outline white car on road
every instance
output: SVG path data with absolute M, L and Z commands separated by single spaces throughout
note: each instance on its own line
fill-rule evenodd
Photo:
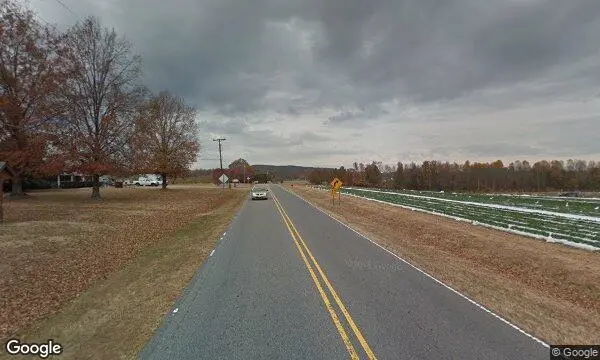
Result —
M 251 196 L 252 200 L 259 199 L 268 199 L 268 191 L 269 191 L 266 187 L 257 185 L 252 188 L 251 192 Z

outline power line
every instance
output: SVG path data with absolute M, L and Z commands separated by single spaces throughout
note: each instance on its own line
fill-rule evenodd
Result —
M 51 26 L 52 24 L 50 23 L 44 18 L 36 11 L 32 8 L 31 3 L 27 1 L 23 5 L 26 9 L 28 11 L 32 14 L 33 14 L 34 17 L 43 22 L 47 25 Z
M 36 13 L 34 13 L 37 18 L 43 21 L 46 25 L 51 26 L 53 25 L 51 24 L 46 20 L 38 14 Z
M 77 14 L 61 0 L 54 0 L 58 3 L 64 8 L 66 9 L 78 18 L 79 18 L 79 15 Z

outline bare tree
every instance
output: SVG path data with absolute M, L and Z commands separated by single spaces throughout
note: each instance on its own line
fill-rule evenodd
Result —
M 26 175 L 47 172 L 56 171 L 57 162 L 50 161 L 49 146 L 51 124 L 58 110 L 54 102 L 57 88 L 65 76 L 61 55 L 61 37 L 51 28 L 43 26 L 36 21 L 35 14 L 12 1 L 0 1 L 0 158 L 7 162 L 15 172 L 12 181 L 12 196 L 24 196 L 22 185 L 23 179 Z
M 178 176 L 184 174 L 196 160 L 199 149 L 198 136 L 198 126 L 196 122 L 196 112 L 194 108 L 186 105 L 183 99 L 176 97 L 165 91 L 150 99 L 142 108 L 141 112 L 136 121 L 136 130 L 133 142 L 136 166 L 140 171 L 144 171 L 161 174 L 162 178 L 162 189 L 167 188 L 167 176 Z
M 116 34 L 115 30 L 102 27 L 98 19 L 90 17 L 74 25 L 68 32 L 68 64 L 73 74 L 61 89 L 67 110 L 62 147 L 68 154 L 73 168 L 93 176 L 93 184 L 92 199 L 100 199 L 99 182 L 100 175 L 108 173 L 126 165 L 127 158 L 125 151 L 133 133 L 135 122 L 135 112 L 144 92 L 143 88 L 138 86 L 141 73 L 141 57 L 132 54 L 130 43 Z

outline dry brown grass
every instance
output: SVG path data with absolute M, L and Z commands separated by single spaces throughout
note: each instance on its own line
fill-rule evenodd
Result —
M 103 334 L 106 340 L 116 341 L 116 354 L 132 354 L 132 341 L 139 347 L 149 337 L 163 314 L 203 260 L 246 195 L 245 191 L 222 191 L 216 187 L 174 186 L 166 191 L 155 189 L 102 189 L 103 202 L 89 200 L 90 189 L 36 192 L 26 199 L 5 202 L 5 222 L 0 235 L 0 293 L 2 297 L 0 312 L 0 340 L 16 335 L 40 341 L 52 337 L 75 348 L 97 348 L 90 358 L 117 358 L 101 352 L 113 347 L 96 337 Z M 137 318 L 128 318 L 127 311 L 138 313 Z
M 304 187 L 290 188 L 306 199 L 395 253 L 460 291 L 550 344 L 600 344 L 600 254 L 516 235 L 388 205 L 342 195 L 342 205 L 333 207 L 329 193 Z

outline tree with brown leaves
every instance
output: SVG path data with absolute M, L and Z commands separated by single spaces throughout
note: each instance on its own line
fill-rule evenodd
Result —
M 248 180 L 248 178 L 252 178 L 254 174 L 254 171 L 252 167 L 245 159 L 240 158 L 235 160 L 228 166 L 231 174 L 231 180 L 236 179 L 245 184 Z
M 100 199 L 100 176 L 128 166 L 126 152 L 135 127 L 135 111 L 144 95 L 144 90 L 139 84 L 141 73 L 141 57 L 132 54 L 130 43 L 118 36 L 115 30 L 102 27 L 98 19 L 90 17 L 74 25 L 67 33 L 67 43 L 68 49 L 67 64 L 72 74 L 62 87 L 61 92 L 66 110 L 61 142 L 61 149 L 69 160 L 69 165 L 73 169 L 93 176 L 92 199 Z
M 185 104 L 184 100 L 164 91 L 149 100 L 142 108 L 136 122 L 136 129 L 133 143 L 132 141 L 135 167 L 140 172 L 156 173 L 162 175 L 162 189 L 166 189 L 168 177 L 175 177 L 185 174 L 196 160 L 199 149 L 198 136 L 198 126 L 196 120 L 196 112 L 194 108 Z
M 60 110 L 56 103 L 56 93 L 60 84 L 66 76 L 61 49 L 63 37 L 58 35 L 54 29 L 43 26 L 37 22 L 32 11 L 23 8 L 13 1 L 0 1 L 0 160 L 5 161 L 15 172 L 12 182 L 12 196 L 24 196 L 22 182 L 26 175 L 58 172 L 62 163 L 53 156 L 49 145 L 51 129 Z

